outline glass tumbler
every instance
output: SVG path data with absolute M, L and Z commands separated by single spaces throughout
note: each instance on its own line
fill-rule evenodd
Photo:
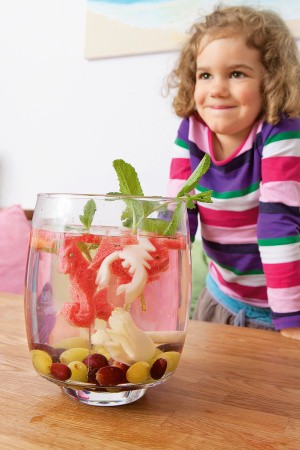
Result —
M 25 296 L 25 315 L 28 343 L 33 366 L 38 374 L 47 380 L 61 387 L 66 395 L 86 404 L 101 406 L 123 405 L 137 400 L 143 396 L 148 388 L 164 382 L 174 373 L 180 359 L 186 335 L 191 291 L 191 267 L 189 234 L 185 201 L 169 198 L 110 195 L 52 194 L 39 194 L 34 212 L 27 265 Z

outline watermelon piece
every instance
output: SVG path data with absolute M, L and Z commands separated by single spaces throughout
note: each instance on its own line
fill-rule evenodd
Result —
M 99 291 L 94 295 L 93 299 L 95 306 L 96 312 L 96 316 L 98 319 L 102 319 L 107 321 L 111 314 L 113 309 L 111 304 L 109 304 L 107 298 L 107 294 L 108 288 L 103 288 L 103 289 Z
M 96 272 L 82 266 L 77 269 L 76 273 L 70 273 L 71 284 L 72 284 L 71 288 L 74 298 L 81 295 L 81 292 L 84 292 L 88 296 L 90 301 L 96 290 Z
M 113 262 L 110 267 L 113 274 L 119 277 L 124 277 L 129 276 L 131 281 L 131 278 L 133 277 L 130 277 L 129 272 L 129 268 L 124 268 L 122 264 L 123 260 L 123 259 L 120 258 L 114 261 Z
M 167 249 L 174 250 L 182 250 L 186 248 L 186 241 L 183 236 L 178 234 L 178 235 L 173 236 L 169 237 L 151 237 L 150 240 L 153 245 L 157 248 L 161 248 L 163 247 Z
M 69 242 L 73 242 L 75 243 L 79 242 L 91 244 L 100 244 L 103 237 L 104 236 L 87 233 L 85 233 L 80 235 L 68 234 L 65 235 L 65 241 Z
M 95 282 L 96 278 L 96 272 L 90 270 L 86 267 L 79 266 L 75 272 L 70 274 L 71 287 L 70 291 L 73 302 L 71 303 L 65 303 L 61 312 L 64 317 L 74 326 L 87 327 L 91 326 L 94 322 L 96 315 L 96 310 L 93 298 L 96 290 L 96 286 Z
M 120 238 L 118 237 L 106 237 L 106 236 L 102 238 L 102 239 L 96 254 L 89 266 L 90 269 L 94 270 L 98 270 L 100 267 L 103 261 L 107 256 L 116 251 L 121 251 L 122 247 L 120 243 Z
M 95 308 L 91 308 L 90 304 L 82 302 L 82 297 L 80 301 L 72 302 L 68 302 L 64 304 L 61 310 L 61 315 L 72 325 L 78 327 L 82 327 L 87 328 L 91 326 L 94 322 L 95 318 Z
M 78 236 L 66 236 L 65 240 L 59 251 L 58 266 L 58 270 L 65 274 L 69 274 L 70 282 L 71 283 L 70 292 L 73 302 L 68 302 L 64 304 L 61 310 L 61 314 L 71 325 L 79 327 L 89 327 L 94 323 L 96 315 L 96 309 L 93 299 L 96 289 L 96 271 L 88 269 L 89 263 L 83 255 L 77 244 L 78 240 Z
M 89 267 L 94 270 L 98 270 L 102 263 L 105 258 L 112 253 L 117 251 L 121 251 L 125 246 L 138 244 L 137 235 L 128 234 L 124 234 L 119 236 L 103 236 L 100 244 L 96 254 L 92 262 Z M 115 267 L 115 271 L 119 272 L 119 268 Z
M 129 234 L 124 234 L 120 236 L 120 245 L 123 247 L 129 245 L 135 245 L 139 243 L 138 239 L 136 234 L 132 235 L 134 234 L 127 233 Z
M 66 238 L 64 242 L 61 246 L 59 250 L 58 257 L 58 271 L 62 273 L 67 274 L 74 275 L 79 268 L 87 268 L 89 264 L 82 254 L 75 241 Z
M 153 259 L 148 261 L 150 268 L 146 268 L 146 270 L 148 274 L 148 276 L 152 277 L 155 275 L 168 269 L 169 263 L 168 249 L 162 247 L 158 247 L 154 252 L 149 252 Z
M 126 274 L 122 276 L 119 276 L 117 279 L 117 287 L 122 284 L 126 284 L 131 282 L 132 280 L 132 276 L 128 274 L 126 276 Z
M 169 237 L 165 237 L 161 240 L 163 241 L 162 244 L 167 248 L 171 250 L 184 250 L 186 247 L 186 239 L 181 235 L 174 235 L 176 236 Z

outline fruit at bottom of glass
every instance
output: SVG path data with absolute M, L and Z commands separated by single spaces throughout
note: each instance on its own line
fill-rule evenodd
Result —
M 88 379 L 88 370 L 85 364 L 81 361 L 73 361 L 68 364 L 68 366 L 71 370 L 71 378 L 70 376 L 69 380 L 86 383 Z
M 163 358 L 159 358 L 155 360 L 150 370 L 150 374 L 153 379 L 157 380 L 162 378 L 166 371 L 167 367 L 167 360 Z
M 114 366 L 119 368 L 125 373 L 126 373 L 130 366 L 122 362 L 116 360 L 112 358 L 110 358 L 108 362 L 108 363 L 110 366 Z
M 62 381 L 64 381 L 70 378 L 72 373 L 70 368 L 66 365 L 61 363 L 56 363 L 55 361 L 50 367 L 50 372 L 53 377 Z
M 47 344 L 39 343 L 33 343 L 32 346 L 33 349 L 37 349 L 42 350 L 48 353 L 52 359 L 53 362 L 59 362 L 60 360 L 59 358 L 61 353 L 67 349 L 65 348 L 55 348 Z
M 114 386 L 118 384 L 122 384 L 127 382 L 125 375 L 123 370 L 118 367 L 112 366 L 107 366 L 99 369 L 96 375 L 96 379 L 99 385 L 102 386 Z
M 70 338 L 65 338 L 53 344 L 53 348 L 56 349 L 63 348 L 66 350 L 73 348 L 84 348 L 88 349 L 89 347 L 89 343 L 88 339 L 80 337 L 68 337 Z
M 82 361 L 88 356 L 89 352 L 89 350 L 85 348 L 71 348 L 61 353 L 60 358 L 60 362 L 67 365 L 71 362 L 74 361 Z
M 168 351 L 163 353 L 163 359 L 164 357 L 167 361 L 167 372 L 171 372 L 175 371 L 180 359 L 181 353 L 176 351 Z
M 156 348 L 154 356 L 149 360 L 146 362 L 148 362 L 151 367 L 155 361 L 160 357 L 163 357 L 163 351 L 158 348 Z
M 149 363 L 143 361 L 139 361 L 130 366 L 126 373 L 126 377 L 129 383 L 138 384 L 146 382 L 150 375 L 150 367 Z
M 97 353 L 89 355 L 87 357 L 83 359 L 83 362 L 89 369 L 94 370 L 92 369 L 97 369 L 97 370 L 108 365 L 108 361 L 106 357 L 105 356 Z
M 50 373 L 50 367 L 52 363 L 52 359 L 50 355 L 46 352 L 42 350 L 36 349 L 32 350 L 31 351 L 32 363 L 34 367 L 38 372 L 42 374 L 47 375 Z
M 88 369 L 88 373 L 87 378 L 88 383 L 97 384 L 98 384 L 96 379 L 96 375 L 99 369 Z

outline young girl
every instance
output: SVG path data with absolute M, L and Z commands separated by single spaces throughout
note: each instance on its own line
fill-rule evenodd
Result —
M 183 118 L 178 132 L 175 151 L 170 170 L 169 195 L 175 195 L 206 153 L 210 155 L 211 165 L 195 190 L 201 192 L 212 189 L 212 204 L 198 203 L 198 208 L 189 211 L 191 239 L 195 238 L 198 213 L 200 219 L 203 248 L 210 260 L 206 288 L 197 303 L 193 318 L 200 320 L 261 328 L 281 330 L 282 334 L 300 339 L 300 98 L 300 67 L 297 47 L 285 23 L 273 12 L 241 6 L 237 7 L 220 7 L 193 26 L 189 37 L 182 50 L 177 65 L 169 77 L 168 87 L 177 89 L 173 105 L 177 115 Z

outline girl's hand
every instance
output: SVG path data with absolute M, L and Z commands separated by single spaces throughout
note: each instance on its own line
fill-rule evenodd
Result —
M 293 339 L 300 340 L 300 328 L 285 328 L 287 329 L 283 329 L 280 331 L 282 336 L 287 337 Z

